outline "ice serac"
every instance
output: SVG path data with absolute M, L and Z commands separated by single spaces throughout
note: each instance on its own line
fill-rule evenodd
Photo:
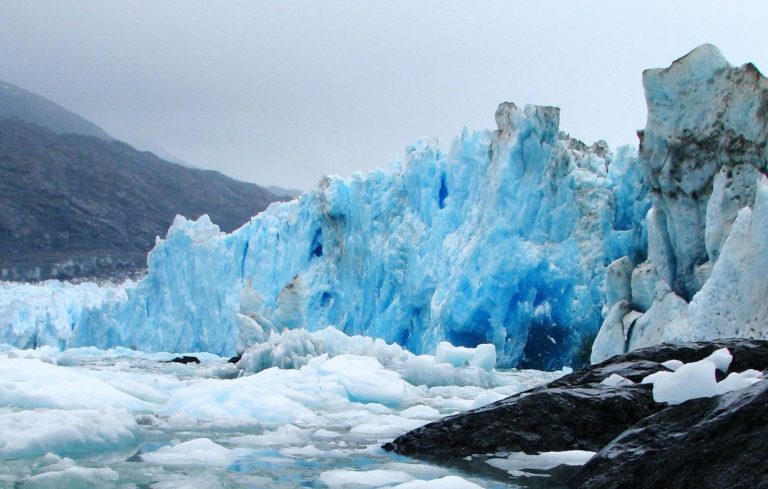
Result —
M 648 242 L 648 260 L 631 271 L 630 297 L 626 298 L 626 283 L 609 276 L 606 281 L 608 297 L 621 297 L 629 302 L 608 304 L 610 309 L 593 348 L 592 362 L 599 361 L 614 353 L 667 341 L 700 340 L 731 336 L 757 338 L 768 338 L 768 281 L 765 244 L 768 237 L 768 185 L 764 176 L 768 171 L 768 82 L 752 64 L 732 68 L 714 46 L 704 44 L 665 69 L 646 70 L 643 77 L 648 107 L 647 127 L 641 133 L 640 161 L 652 194 L 653 205 L 647 216 Z
M 104 303 L 122 300 L 125 296 L 124 289 L 133 287 L 133 282 L 129 280 L 121 284 L 84 282 L 79 284 L 51 280 L 37 284 L 0 282 L 0 344 L 8 344 L 23 348 L 34 348 L 45 345 L 63 348 L 68 345 L 72 329 L 90 309 L 99 308 Z
M 625 147 L 612 155 L 602 141 L 590 147 L 559 132 L 559 108 L 515 105 L 505 102 L 497 110 L 498 131 L 463 131 L 447 154 L 439 150 L 435 140 L 423 139 L 407 148 L 405 168 L 343 178 L 326 176 L 316 190 L 288 203 L 276 204 L 231 234 L 223 234 L 205 217 L 194 223 L 180 217 L 149 256 L 149 275 L 128 293 L 128 300 L 92 312 L 76 327 L 72 344 L 104 346 L 123 345 L 146 350 L 190 351 L 203 350 L 228 355 L 286 329 L 306 328 L 312 332 L 332 325 L 348 334 L 364 334 L 400 344 L 415 353 L 433 353 L 441 341 L 468 348 L 487 343 L 495 345 L 499 365 L 554 368 L 582 360 L 601 322 L 603 272 L 607 264 L 624 255 L 639 263 L 645 256 L 645 229 L 642 218 L 650 206 L 633 150 Z

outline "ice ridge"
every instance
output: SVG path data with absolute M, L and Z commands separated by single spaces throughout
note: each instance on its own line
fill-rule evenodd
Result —
M 495 345 L 499 366 L 552 369 L 583 362 L 600 324 L 605 266 L 619 257 L 628 256 L 636 263 L 645 259 L 647 239 L 644 216 L 651 205 L 634 149 L 623 148 L 612 154 L 603 141 L 589 147 L 559 132 L 559 108 L 503 103 L 496 112 L 497 130 L 463 131 L 446 154 L 433 139 L 422 139 L 407 148 L 403 167 L 345 178 L 324 177 L 317 189 L 291 202 L 274 204 L 232 234 L 224 234 L 205 216 L 194 222 L 178 216 L 165 238 L 150 252 L 148 276 L 126 292 L 127 298 L 83 313 L 66 344 L 70 346 L 126 346 L 149 351 L 208 351 L 226 356 L 239 352 L 273 332 L 299 328 L 317 331 L 331 325 L 348 334 L 370 336 L 394 342 L 417 354 L 434 352 L 441 341 L 468 348 L 487 343 Z
M 639 161 L 652 194 L 653 205 L 648 214 L 648 258 L 643 264 L 624 259 L 611 264 L 606 282 L 607 293 L 606 318 L 594 345 L 591 358 L 595 363 L 617 353 L 666 341 L 689 341 L 729 337 L 768 338 L 768 248 L 768 148 L 768 82 L 752 64 L 732 67 L 714 46 L 704 44 L 665 69 L 646 70 L 643 77 L 648 109 L 647 125 L 641 136 Z

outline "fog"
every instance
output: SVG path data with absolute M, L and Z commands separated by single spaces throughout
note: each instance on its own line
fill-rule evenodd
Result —
M 0 78 L 42 95 L 99 124 L 110 134 L 139 148 L 169 153 L 195 166 L 216 169 L 238 179 L 299 189 L 311 189 L 323 174 L 342 174 L 388 167 L 391 160 L 402 159 L 405 147 L 420 136 L 436 136 L 445 150 L 464 126 L 473 129 L 492 128 L 495 108 L 501 101 L 561 106 L 561 129 L 587 142 L 605 138 L 612 147 L 636 141 L 635 130 L 646 125 L 641 73 L 644 68 L 665 66 L 703 42 L 715 43 L 734 65 L 750 61 L 768 70 L 767 2 L 697 2 L 691 1 L 591 2 L 425 1 L 242 2 L 138 1 L 0 1 Z

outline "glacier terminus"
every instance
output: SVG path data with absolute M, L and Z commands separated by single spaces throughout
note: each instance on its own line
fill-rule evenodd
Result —
M 515 105 L 505 102 L 496 113 L 498 130 L 465 131 L 453 141 L 450 153 L 439 151 L 436 140 L 419 140 L 408 148 L 404 168 L 344 178 L 326 177 L 315 190 L 291 202 L 274 204 L 232 234 L 223 234 L 206 216 L 192 222 L 180 216 L 149 256 L 149 274 L 124 290 L 126 297 L 80 312 L 71 330 L 46 320 L 6 341 L 21 346 L 48 344 L 105 348 L 124 346 L 146 351 L 207 351 L 222 355 L 241 353 L 251 343 L 287 329 L 305 328 L 314 331 L 332 326 L 350 335 L 362 334 L 394 342 L 416 353 L 433 353 L 442 340 L 461 347 L 494 344 L 500 366 L 551 369 L 584 363 L 600 324 L 605 266 L 621 256 L 645 259 L 646 229 L 644 218 L 651 201 L 634 150 L 625 147 L 612 154 L 602 141 L 588 147 L 559 131 L 559 108 Z
M 119 284 L 48 282 L 36 284 L 0 283 L 0 481 L 22 481 L 25 487 L 211 487 L 394 487 L 398 488 L 495 487 L 560 475 L 564 467 L 586 467 L 568 484 L 581 488 L 623 487 L 630 463 L 647 467 L 644 487 L 660 487 L 652 478 L 692 453 L 686 437 L 697 436 L 716 447 L 726 430 L 719 424 L 765 416 L 768 319 L 768 83 L 754 65 L 731 66 L 714 46 L 704 44 L 665 68 L 643 72 L 648 118 L 637 146 L 611 150 L 603 140 L 588 145 L 561 131 L 559 108 L 503 102 L 495 112 L 496 130 L 464 130 L 444 152 L 435 139 L 417 139 L 391 170 L 323 178 L 315 189 L 287 202 L 276 202 L 231 233 L 224 233 L 206 214 L 194 221 L 179 215 L 149 254 L 147 275 Z M 461 457 L 444 466 L 404 457 L 429 454 Z M 751 477 L 734 462 L 731 477 Z M 765 436 L 750 436 L 757 453 Z

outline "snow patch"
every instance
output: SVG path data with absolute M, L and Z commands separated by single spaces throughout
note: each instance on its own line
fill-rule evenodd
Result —
M 709 397 L 744 388 L 762 380 L 762 375 L 759 371 L 749 370 L 739 373 L 731 373 L 727 378 L 720 382 L 716 382 L 715 371 L 720 370 L 726 372 L 732 360 L 732 356 L 727 348 L 721 348 L 703 360 L 684 364 L 672 372 L 660 371 L 645 377 L 641 382 L 653 384 L 653 397 L 656 402 L 665 402 L 673 405 L 682 403 L 691 399 Z
M 482 487 L 463 478 L 456 476 L 447 476 L 442 478 L 425 481 L 423 480 L 418 480 L 396 485 L 391 489 L 482 489 Z
M 151 463 L 169 465 L 194 465 L 217 466 L 225 467 L 231 465 L 237 458 L 233 451 L 215 443 L 209 439 L 205 438 L 198 438 L 170 446 L 162 447 L 153 452 L 142 454 L 141 457 L 144 461 Z
M 521 474 L 525 470 L 544 470 L 553 468 L 562 465 L 567 465 L 576 466 L 583 465 L 593 457 L 596 452 L 577 450 L 569 450 L 571 451 L 549 452 L 542 452 L 535 455 L 527 454 L 523 452 L 515 452 L 506 454 L 502 457 L 489 459 L 485 462 L 492 466 L 509 472 L 513 475 L 537 475 L 535 474 Z
M 325 484 L 332 489 L 342 488 L 347 484 L 353 484 L 361 486 L 374 487 L 379 487 L 394 484 L 413 481 L 414 477 L 405 472 L 389 470 L 373 470 L 361 471 L 339 469 L 323 472 L 320 476 L 320 480 Z

